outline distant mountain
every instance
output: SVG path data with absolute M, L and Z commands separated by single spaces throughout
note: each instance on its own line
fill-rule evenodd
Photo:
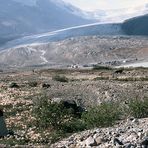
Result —
M 108 24 L 95 24 L 72 27 L 55 31 L 34 35 L 28 36 L 14 40 L 9 42 L 3 46 L 1 46 L 0 57 L 0 67 L 29 67 L 40 66 L 59 67 L 77 64 L 81 66 L 86 64 L 90 65 L 93 63 L 119 63 L 124 64 L 123 61 L 127 61 L 127 64 L 138 62 L 148 62 L 148 53 L 147 49 L 148 47 L 147 38 L 130 36 L 127 36 L 128 32 L 127 33 L 124 27 L 123 27 L 125 23 L 113 23 Z M 133 22 L 132 25 L 126 30 L 128 31 L 134 29 Z M 141 27 L 137 26 L 135 27 L 140 30 L 143 28 L 145 21 Z M 133 21 L 146 16 L 142 16 L 137 18 L 131 19 Z M 128 22 L 129 20 L 125 21 Z
M 148 14 L 146 15 L 142 15 L 144 16 L 137 17 L 127 20 L 122 24 L 122 28 L 125 33 L 129 35 L 148 35 Z
M 85 12 L 75 7 L 70 4 L 66 3 L 62 0 L 0 0 L 1 3 L 0 8 L 0 45 L 1 45 L 16 38 L 19 38 L 23 36 L 37 34 L 67 28 L 81 25 L 90 24 L 95 22 L 104 23 L 115 23 L 122 22 L 128 18 L 130 18 L 134 16 L 145 14 L 148 10 L 148 5 L 140 6 L 137 8 L 127 8 L 120 10 L 100 10 L 93 12 Z
M 62 0 L 58 1 L 59 0 L 52 1 L 54 0 L 24 0 L 26 1 L 20 0 L 0 0 L 1 5 L 0 6 L 0 43 L 6 42 L 4 41 L 6 40 L 10 40 L 16 37 L 24 36 L 30 34 L 42 33 L 43 32 L 51 31 L 64 28 L 69 27 L 91 23 L 94 21 L 90 20 L 84 18 L 80 15 L 84 13 L 79 9 L 69 4 L 64 3 Z M 79 14 L 79 15 L 75 13 L 79 13 Z
M 132 6 L 128 8 L 116 9 L 102 10 L 98 10 L 86 13 L 87 17 L 88 18 L 92 18 L 98 20 L 100 20 L 102 22 L 116 23 L 123 22 L 125 20 L 138 16 L 146 14 L 148 14 L 148 4 L 143 4 L 145 5 L 142 5 L 135 7 Z
M 90 36 L 95 35 L 102 36 L 106 36 L 111 35 L 109 36 L 118 35 L 124 35 L 124 33 L 121 28 L 121 24 L 120 23 L 112 24 L 102 24 L 97 23 L 93 24 L 85 25 L 80 26 L 72 27 L 59 30 L 56 31 L 39 34 L 28 36 L 14 40 L 9 42 L 3 46 L 0 47 L 0 50 L 5 49 L 12 48 L 18 46 L 20 46 L 28 44 L 39 44 L 52 42 L 59 41 L 70 38 L 74 37 L 85 36 Z

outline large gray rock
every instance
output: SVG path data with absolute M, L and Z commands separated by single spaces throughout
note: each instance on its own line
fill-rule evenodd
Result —
M 144 148 L 148 148 L 148 137 L 144 137 L 146 138 L 141 142 L 141 144 Z
M 4 111 L 0 110 L 0 137 L 6 136 L 8 133 L 8 132 L 5 121 L 4 122 L 3 112 Z

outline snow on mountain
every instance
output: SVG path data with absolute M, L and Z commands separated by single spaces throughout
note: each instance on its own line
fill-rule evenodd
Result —
M 40 44 L 45 43 L 58 41 L 74 37 L 87 36 L 98 35 L 103 36 L 124 35 L 124 32 L 122 31 L 121 24 L 108 24 L 94 23 L 96 24 L 91 24 L 87 25 L 77 26 L 63 29 L 51 32 L 49 32 L 41 34 L 34 35 L 28 36 L 15 40 L 9 42 L 3 46 L 0 47 L 0 50 L 4 49 L 13 48 L 11 47 L 16 47 L 24 45 L 35 44 Z
M 127 19 L 133 17 L 141 15 L 148 13 L 148 4 L 143 6 L 120 9 L 114 10 L 100 10 L 93 12 L 86 12 L 79 9 L 70 4 L 65 2 L 62 0 L 7 0 L 0 0 L 0 2 L 4 5 L 0 5 L 0 45 L 1 45 L 12 39 L 30 35 L 43 33 L 45 32 L 49 32 L 61 29 L 77 26 L 94 23 L 94 22 L 103 23 L 115 23 L 122 22 Z M 86 32 L 80 31 L 82 36 L 82 32 L 87 35 L 88 32 Z M 69 33 L 65 36 L 68 37 Z M 109 28 L 107 28 L 107 32 Z

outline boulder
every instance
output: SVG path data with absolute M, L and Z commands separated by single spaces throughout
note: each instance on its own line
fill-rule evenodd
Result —
M 115 146 L 118 145 L 124 145 L 122 141 L 121 142 L 118 138 L 114 138 L 114 141 L 113 142 Z
M 146 137 L 141 143 L 141 144 L 144 148 L 148 148 L 148 137 Z
M 120 70 L 117 70 L 113 73 L 118 74 L 122 74 L 124 70 L 122 69 L 118 69 Z
M 81 116 L 82 112 L 86 111 L 85 110 L 83 107 L 77 105 L 76 101 L 72 100 L 64 100 L 59 103 L 62 103 L 65 108 L 68 109 L 73 109 L 75 115 L 80 116 Z
M 87 147 L 90 146 L 97 146 L 97 144 L 94 138 L 90 136 L 91 137 L 89 137 L 85 140 L 85 144 Z
M 6 126 L 3 115 L 3 112 L 4 111 L 0 110 L 0 137 L 3 137 L 7 135 L 8 134 L 8 130 L 7 130 Z
M 47 83 L 43 83 L 42 86 L 42 88 L 50 88 L 51 86 L 51 85 Z
M 19 88 L 18 84 L 14 82 L 12 82 L 9 86 L 9 88 Z

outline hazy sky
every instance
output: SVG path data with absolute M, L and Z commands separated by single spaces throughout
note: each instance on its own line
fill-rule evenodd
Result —
M 129 7 L 134 7 L 142 5 L 148 3 L 148 0 L 63 0 L 70 3 L 82 9 L 87 10 L 94 11 L 92 10 L 99 9 L 104 9 L 102 10 L 109 9 L 115 9 Z

